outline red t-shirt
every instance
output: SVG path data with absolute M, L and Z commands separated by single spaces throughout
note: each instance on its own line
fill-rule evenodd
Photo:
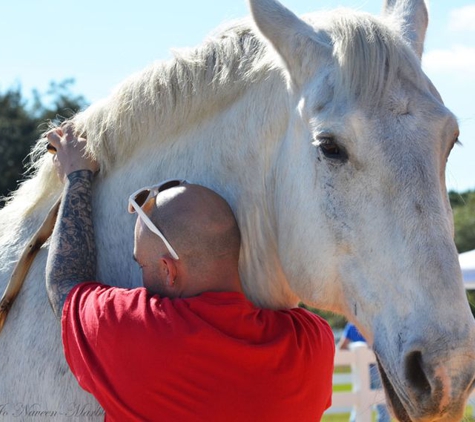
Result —
M 105 411 L 107 421 L 161 421 L 165 422 L 200 421 L 238 422 L 319 421 L 323 413 L 331 404 L 334 351 L 334 341 L 331 329 L 323 319 L 303 309 L 275 311 L 256 308 L 243 294 L 232 292 L 212 292 L 185 299 L 169 299 L 150 294 L 143 288 L 128 290 L 95 283 L 83 283 L 73 289 L 66 300 L 62 317 L 63 343 L 67 362 L 82 388 L 94 395 Z

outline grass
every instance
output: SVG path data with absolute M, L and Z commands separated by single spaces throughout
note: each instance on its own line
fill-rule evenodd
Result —
M 338 414 L 324 415 L 322 419 L 322 422 L 348 422 L 349 420 L 350 415 L 348 412 L 347 414 L 343 413 L 344 414 Z
M 338 385 L 333 385 L 333 392 L 351 392 L 352 388 L 352 384 L 336 384 Z
M 334 367 L 334 373 L 337 374 L 350 373 L 351 371 L 351 367 L 349 366 L 341 365 Z
M 336 392 L 348 392 L 352 390 L 352 384 L 334 384 L 333 387 L 333 391 Z M 349 366 L 336 366 L 334 369 L 334 373 L 337 374 L 341 374 L 350 373 L 351 371 L 351 367 Z

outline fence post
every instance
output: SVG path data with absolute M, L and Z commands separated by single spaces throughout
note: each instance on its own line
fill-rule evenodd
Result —
M 372 403 L 373 405 L 370 383 L 370 378 L 369 365 L 372 358 L 371 353 L 366 344 L 362 342 L 356 342 L 350 345 L 350 349 L 355 353 L 355 363 L 352 364 L 353 390 L 356 394 L 356 403 L 353 410 L 356 411 L 356 422 L 372 422 Z

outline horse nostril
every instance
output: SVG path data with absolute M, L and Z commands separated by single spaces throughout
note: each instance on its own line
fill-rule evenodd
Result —
M 412 386 L 419 394 L 424 395 L 431 395 L 431 386 L 428 379 L 424 369 L 422 354 L 420 351 L 415 351 L 408 354 L 405 360 L 405 374 L 406 378 Z

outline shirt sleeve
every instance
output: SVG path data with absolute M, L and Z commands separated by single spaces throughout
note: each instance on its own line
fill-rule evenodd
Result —
M 140 336 L 143 324 L 143 315 L 149 301 L 149 297 L 145 289 L 124 289 L 112 287 L 97 283 L 82 283 L 73 288 L 66 299 L 62 315 L 62 338 L 65 357 L 70 368 L 81 387 L 92 394 L 96 395 L 98 386 L 104 387 L 111 382 L 110 375 L 110 368 L 115 363 L 123 362 L 121 355 L 134 340 L 134 336 Z
M 301 331 L 300 335 L 301 339 L 298 343 L 307 345 L 308 354 L 306 360 L 309 366 L 315 370 L 315 377 L 319 378 L 322 386 L 324 386 L 319 393 L 326 403 L 326 409 L 330 408 L 332 401 L 332 381 L 334 368 L 335 342 L 334 336 L 331 328 L 327 321 L 319 316 L 301 308 L 293 309 L 294 317 L 298 317 Z

